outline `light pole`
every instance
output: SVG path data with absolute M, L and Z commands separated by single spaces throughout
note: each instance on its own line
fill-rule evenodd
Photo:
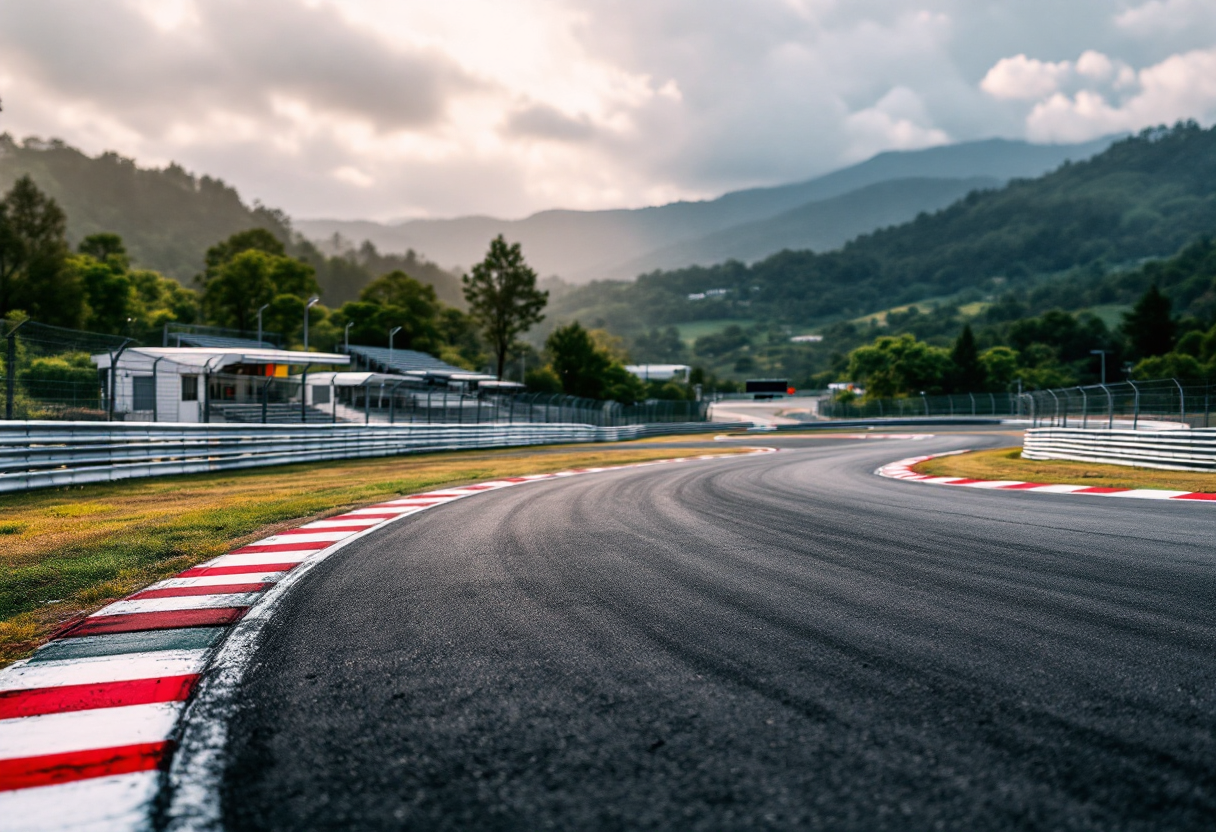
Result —
M 395 336 L 402 328 L 400 325 L 391 329 L 389 333 L 389 344 L 388 369 L 391 373 L 392 368 L 394 341 Z
M 1110 351 L 1101 349 L 1090 350 L 1090 354 L 1101 355 L 1101 384 L 1106 384 L 1106 355 Z
M 315 295 L 308 299 L 304 312 L 303 346 L 303 350 L 307 353 L 309 346 L 309 325 L 310 309 L 319 302 L 320 298 Z
M 351 321 L 346 323 L 344 330 L 344 352 L 349 354 L 349 332 L 354 323 L 355 322 Z
M 920 391 L 919 394 L 922 398 L 925 410 L 925 415 L 929 417 L 929 406 L 926 395 L 925 391 Z
M 263 304 L 257 311 L 257 339 L 259 348 L 263 346 L 263 312 L 268 308 L 270 304 Z

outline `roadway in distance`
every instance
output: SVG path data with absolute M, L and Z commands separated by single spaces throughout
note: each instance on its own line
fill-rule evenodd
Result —
M 616 829 L 620 828 L 1055 829 L 1213 828 L 1216 821 L 1215 513 L 1210 506 L 960 489 L 885 480 L 871 474 L 877 466 L 905 455 L 1010 443 L 1010 438 L 975 433 L 914 442 L 763 436 L 783 452 L 745 459 L 632 469 L 490 492 L 411 517 L 346 548 L 305 577 L 270 624 L 232 719 L 222 796 L 225 825 L 231 829 Z

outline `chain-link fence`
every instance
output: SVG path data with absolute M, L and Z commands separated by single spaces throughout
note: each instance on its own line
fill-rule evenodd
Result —
M 103 420 L 109 417 L 103 390 L 107 388 L 105 376 L 91 360 L 91 356 L 105 353 L 117 357 L 133 343 L 132 339 L 60 328 L 29 321 L 4 320 L 3 325 L 3 363 L 0 367 L 0 393 L 5 419 L 38 419 Z
M 1025 392 L 1021 398 L 1021 415 L 1031 420 L 1034 427 L 1086 427 L 1157 428 L 1173 423 L 1180 427 L 1205 428 L 1212 426 L 1212 404 L 1216 386 L 1209 382 L 1171 379 L 1132 381 Z
M 428 383 L 416 377 L 370 374 L 364 383 L 343 382 L 341 373 L 319 373 L 288 376 L 211 372 L 208 364 L 189 366 L 158 358 L 155 351 L 134 351 L 135 340 L 51 327 L 33 322 L 4 321 L 4 370 L 0 378 L 4 418 L 12 420 L 86 420 L 269 424 L 330 423 L 395 424 L 577 423 L 608 427 L 642 424 L 706 421 L 708 403 L 691 401 L 651 401 L 628 405 L 555 394 L 520 394 Z M 110 369 L 99 369 L 94 359 L 100 358 Z
M 896 398 L 860 398 L 849 401 L 842 401 L 827 397 L 819 399 L 817 412 L 822 418 L 837 419 L 934 417 L 951 416 L 1015 416 L 1019 415 L 1017 394 L 1001 393 L 969 393 L 939 396 L 928 396 L 924 395 Z

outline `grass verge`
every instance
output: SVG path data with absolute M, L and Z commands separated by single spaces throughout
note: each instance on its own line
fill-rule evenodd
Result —
M 314 519 L 404 494 L 499 477 L 711 453 L 737 453 L 743 449 L 691 447 L 686 450 L 626 443 L 473 451 L 295 465 L 238 472 L 157 478 L 38 491 L 0 497 L 0 667 L 26 655 L 68 623 L 138 589 L 243 544 Z
M 1073 462 L 1060 460 L 1040 461 L 1022 459 L 1019 447 L 980 451 L 937 458 L 913 465 L 913 470 L 921 474 L 991 480 L 1011 480 L 1029 482 L 1124 488 L 1147 488 L 1199 492 L 1216 492 L 1216 473 L 1168 471 L 1106 464 Z

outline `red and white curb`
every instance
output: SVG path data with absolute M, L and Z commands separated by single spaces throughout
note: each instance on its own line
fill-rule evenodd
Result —
M 607 471 L 699 460 L 732 459 L 746 454 L 698 456 L 508 478 L 408 496 L 315 521 L 239 548 L 159 582 L 107 606 L 67 629 L 29 658 L 0 671 L 0 816 L 4 830 L 137 830 L 148 829 L 182 730 L 182 710 L 205 676 L 226 675 L 229 688 L 238 680 L 257 634 L 286 590 L 310 569 L 352 541 L 397 520 L 464 497 L 526 483 Z M 186 788 L 181 798 L 186 814 L 213 815 L 215 796 Z
M 969 450 L 960 450 L 945 453 L 907 458 L 883 466 L 874 473 L 884 477 L 935 484 L 997 490 L 1063 494 L 1105 496 L 1140 499 L 1165 500 L 1216 501 L 1216 493 L 1193 492 L 1159 489 L 1138 489 L 1041 483 L 1006 480 L 996 481 L 957 477 L 944 477 L 921 474 L 911 469 L 913 465 L 936 458 L 964 453 Z

